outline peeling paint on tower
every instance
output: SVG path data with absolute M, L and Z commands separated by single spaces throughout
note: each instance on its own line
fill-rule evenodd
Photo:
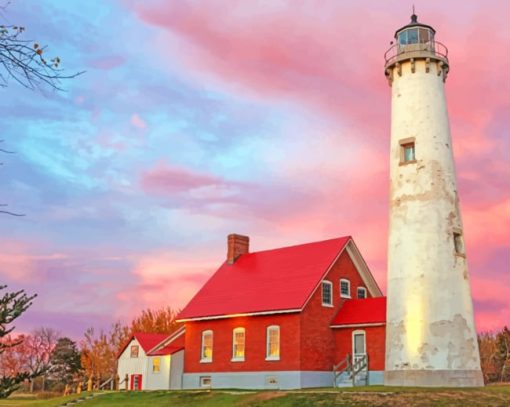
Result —
M 413 13 L 411 23 L 398 30 L 395 35 L 396 43 L 386 54 L 385 72 L 392 90 L 391 144 L 390 159 L 390 208 L 388 266 L 388 292 L 385 384 L 390 385 L 435 386 L 483 386 L 483 381 L 481 372 L 466 258 L 463 240 L 463 228 L 456 185 L 456 178 L 444 86 L 449 70 L 446 47 L 435 40 L 435 29 L 419 22 Z

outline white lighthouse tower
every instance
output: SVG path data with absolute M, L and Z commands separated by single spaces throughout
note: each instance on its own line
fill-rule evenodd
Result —
M 457 192 L 456 179 L 444 86 L 449 69 L 446 47 L 435 40 L 435 30 L 430 26 L 418 22 L 414 13 L 410 23 L 395 32 L 395 43 L 386 54 L 385 73 L 391 86 L 392 102 L 391 129 L 389 246 L 388 250 L 387 319 L 385 384 L 411 386 L 483 386 L 464 243 L 463 229 Z

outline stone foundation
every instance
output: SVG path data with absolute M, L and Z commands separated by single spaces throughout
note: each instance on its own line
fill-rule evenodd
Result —
M 397 370 L 393 371 L 384 371 L 384 382 L 386 386 L 407 386 L 430 387 L 480 387 L 484 386 L 482 372 L 479 370 Z

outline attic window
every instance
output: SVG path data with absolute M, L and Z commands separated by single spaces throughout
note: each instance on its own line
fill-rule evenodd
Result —
M 416 163 L 415 146 L 415 138 L 408 138 L 399 141 L 400 147 L 400 164 Z
M 326 280 L 322 282 L 322 305 L 330 307 L 333 306 L 332 291 L 332 282 Z
M 363 299 L 367 298 L 367 291 L 365 287 L 358 287 L 357 290 L 357 298 L 359 299 Z
M 347 279 L 341 279 L 340 282 L 340 296 L 343 298 L 351 298 L 350 285 L 350 281 Z
M 138 358 L 139 352 L 139 346 L 137 345 L 132 345 L 130 349 L 130 357 L 133 358 Z
M 464 246 L 462 234 L 460 231 L 456 231 L 454 232 L 453 233 L 453 238 L 454 244 L 455 254 L 463 256 L 465 255 L 464 250 Z

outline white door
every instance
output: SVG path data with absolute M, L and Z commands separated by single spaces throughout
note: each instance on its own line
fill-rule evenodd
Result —
M 365 331 L 354 331 L 353 334 L 352 338 L 353 344 L 352 343 L 353 349 L 353 363 L 355 363 L 359 360 L 365 357 L 366 357 L 366 338 Z

